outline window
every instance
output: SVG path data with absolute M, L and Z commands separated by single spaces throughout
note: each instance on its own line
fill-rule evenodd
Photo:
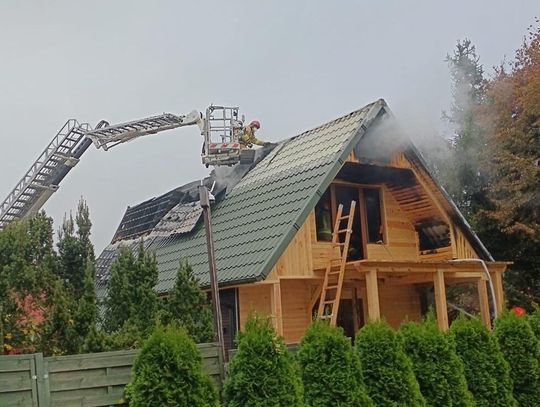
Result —
M 349 254 L 349 260 L 362 259 L 366 251 L 365 243 L 384 243 L 384 238 L 383 219 L 380 188 L 363 187 L 352 184 L 336 184 L 331 185 L 321 198 L 315 208 L 316 221 L 317 241 L 327 242 L 332 240 L 332 231 L 339 203 L 344 205 L 343 213 L 348 215 L 351 201 L 354 200 L 357 202 L 357 209 L 354 217 Z

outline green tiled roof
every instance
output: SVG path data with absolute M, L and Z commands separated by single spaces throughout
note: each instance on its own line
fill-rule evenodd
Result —
M 264 279 L 305 220 L 308 214 L 344 163 L 347 156 L 370 124 L 385 107 L 384 101 L 380 100 L 347 115 L 283 141 L 259 163 L 222 199 L 212 207 L 214 240 L 219 283 L 227 285 Z M 173 286 L 179 259 L 187 257 L 203 287 L 209 285 L 209 278 L 204 227 L 200 223 L 191 233 L 157 240 L 149 247 L 155 251 L 159 267 L 159 281 L 156 288 L 158 292 L 166 292 Z

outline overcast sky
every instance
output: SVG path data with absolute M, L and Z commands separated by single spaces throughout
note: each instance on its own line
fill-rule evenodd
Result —
M 94 125 L 103 118 L 115 124 L 163 112 L 186 113 L 194 109 L 203 110 L 210 103 L 239 105 L 248 119 L 257 118 L 262 122 L 261 137 L 278 141 L 351 111 L 378 98 L 385 98 L 400 121 L 419 133 L 439 130 L 441 111 L 448 108 L 450 101 L 448 70 L 444 60 L 459 38 L 469 37 L 474 43 L 487 70 L 507 56 L 511 58 L 535 16 L 540 16 L 540 1 L 327 1 L 249 1 L 152 1 L 0 0 L 0 142 L 0 201 L 5 197 L 69 117 Z M 126 208 L 209 173 L 200 163 L 200 135 L 196 129 L 188 127 L 137 140 L 105 152 L 91 147 L 44 208 L 58 223 L 82 196 L 88 201 L 94 225 L 93 236 L 98 254 L 110 240 Z

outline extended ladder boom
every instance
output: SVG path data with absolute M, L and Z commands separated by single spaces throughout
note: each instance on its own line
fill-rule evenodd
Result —
M 238 107 L 211 106 L 207 109 L 205 118 L 196 109 L 187 115 L 180 116 L 168 113 L 115 125 L 102 120 L 93 130 L 88 123 L 81 124 L 74 119 L 68 120 L 0 206 L 0 230 L 12 221 L 27 217 L 39 211 L 52 194 L 59 188 L 59 184 L 77 163 L 82 155 L 93 142 L 96 148 L 106 150 L 139 137 L 189 125 L 197 125 L 204 137 L 204 145 L 202 160 L 205 165 L 234 165 L 239 162 L 245 163 L 246 159 L 237 140 L 243 123 L 238 118 Z M 255 154 L 251 154 L 247 163 L 251 162 Z M 211 138 L 218 138 L 219 142 L 213 143 Z
M 90 129 L 89 124 L 81 124 L 72 119 L 67 121 L 64 125 L 4 201 L 0 205 L 0 229 L 15 219 L 20 219 L 37 212 L 46 201 L 58 188 L 58 184 L 78 161 L 81 156 L 91 143 L 84 138 L 84 133 Z

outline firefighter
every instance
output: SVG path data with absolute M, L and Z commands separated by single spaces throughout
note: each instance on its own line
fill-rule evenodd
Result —
M 242 148 L 250 148 L 254 145 L 264 146 L 270 144 L 256 138 L 255 135 L 256 130 L 260 129 L 260 122 L 256 120 L 252 120 L 248 125 L 244 127 L 242 131 L 242 135 L 238 138 Z

